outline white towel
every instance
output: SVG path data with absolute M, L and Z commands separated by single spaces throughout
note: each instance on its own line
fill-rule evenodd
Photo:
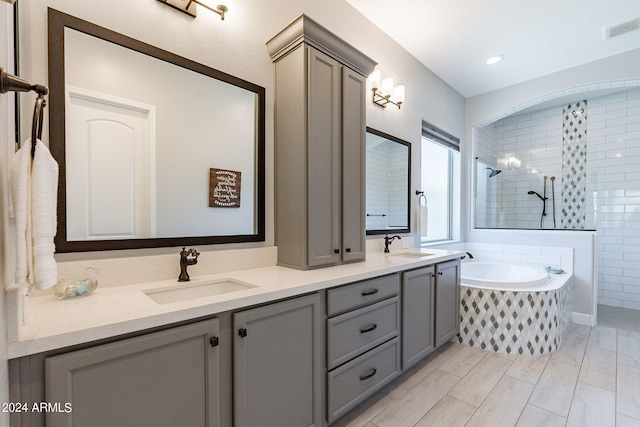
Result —
M 30 181 L 31 169 L 30 146 L 30 139 L 23 146 L 14 156 L 11 160 L 10 169 L 10 177 L 11 193 L 13 202 L 16 225 L 16 263 L 15 282 L 19 284 L 27 283 L 28 272 L 32 271 L 32 266 L 28 267 L 27 263 L 33 259 L 27 255 L 32 252 L 31 245 L 32 241 L 31 236 L 31 221 L 29 220 L 30 212 L 30 191 L 31 185 Z M 33 282 L 32 277 L 29 277 L 29 283 Z M 28 144 L 29 149 L 25 148 Z
M 419 207 L 418 218 L 418 228 L 420 236 L 427 236 L 428 216 L 428 207 L 425 205 L 420 205 Z
M 54 239 L 57 225 L 57 201 L 58 165 L 51 155 L 48 149 L 41 141 L 37 140 L 35 155 L 31 163 L 31 141 L 27 140 L 21 149 L 16 153 L 11 166 L 11 187 L 16 219 L 17 239 L 16 246 L 17 250 L 16 283 L 27 283 L 34 284 L 37 289 L 47 289 L 57 283 L 57 266 L 53 255 L 55 251 Z

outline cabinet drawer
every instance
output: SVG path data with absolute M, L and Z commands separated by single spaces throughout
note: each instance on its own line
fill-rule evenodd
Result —
M 351 284 L 328 290 L 327 295 L 328 316 L 334 315 L 375 302 L 383 300 L 399 294 L 400 278 L 399 274 L 392 274 Z
M 328 373 L 327 377 L 328 405 L 328 421 L 331 422 L 345 414 L 351 409 L 383 387 L 396 377 L 399 373 L 399 343 L 398 338 L 394 338 L 340 367 Z
M 344 363 L 366 351 L 398 335 L 399 325 L 399 297 L 395 297 L 329 319 L 327 332 L 328 342 L 328 368 L 332 369 Z

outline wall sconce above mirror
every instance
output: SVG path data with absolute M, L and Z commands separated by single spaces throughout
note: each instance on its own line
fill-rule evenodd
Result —
M 221 20 L 224 20 L 226 12 L 228 12 L 228 8 L 224 5 L 220 5 L 214 6 L 208 3 L 207 0 L 157 0 L 173 8 L 194 17 L 198 16 L 197 15 L 196 8 L 196 4 L 201 6 L 221 16 Z
M 400 233 L 410 233 L 410 196 L 409 192 L 411 171 L 411 147 L 410 143 L 371 128 L 367 127 L 366 140 L 366 235 L 384 234 L 389 232 Z
M 381 73 L 379 69 L 376 69 L 368 78 L 372 93 L 372 101 L 376 104 L 384 108 L 390 103 L 396 106 L 400 109 L 402 104 L 405 100 L 405 86 L 403 85 L 394 86 L 393 78 L 389 78 L 389 77 L 381 79 Z

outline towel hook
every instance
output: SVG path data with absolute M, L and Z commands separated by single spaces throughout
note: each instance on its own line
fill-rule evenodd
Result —
M 416 190 L 415 192 L 418 197 L 418 202 L 420 206 L 423 198 L 424 200 L 424 206 L 428 205 L 427 204 L 427 199 L 425 193 L 424 195 L 424 191 Z
M 48 87 L 38 84 L 32 84 L 21 78 L 8 73 L 4 69 L 0 67 L 0 93 L 4 94 L 11 91 L 16 92 L 26 92 L 33 91 L 38 94 L 34 108 L 34 112 L 32 124 L 31 153 L 32 159 L 35 154 L 36 141 L 41 138 L 42 134 L 43 114 L 44 107 L 46 107 L 46 101 L 44 96 L 48 94 Z

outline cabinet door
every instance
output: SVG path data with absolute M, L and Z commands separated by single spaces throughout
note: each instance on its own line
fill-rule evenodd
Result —
M 460 260 L 454 260 L 436 265 L 435 292 L 435 333 L 436 347 L 440 346 L 459 333 L 460 319 Z
M 341 162 L 340 143 L 340 72 L 341 66 L 337 61 L 313 48 L 308 47 L 309 73 L 308 118 L 309 122 L 307 163 L 308 171 L 308 263 L 311 267 L 336 263 L 340 260 L 340 225 L 341 221 L 340 194 L 340 166 Z
M 235 335 L 234 344 L 234 426 L 320 426 L 322 422 L 322 388 L 321 383 L 322 351 L 322 326 L 320 294 L 306 296 L 233 314 Z
M 434 266 L 429 266 L 420 269 L 404 272 L 402 276 L 402 356 L 403 371 L 412 366 L 434 350 L 434 323 L 433 319 L 434 313 Z
M 365 161 L 366 157 L 365 148 L 365 129 L 366 125 L 365 112 L 365 102 L 366 80 L 363 76 L 347 67 L 342 67 L 342 168 L 342 238 L 343 262 L 365 260 Z
M 202 322 L 47 358 L 45 360 L 45 377 L 46 401 L 60 404 L 61 411 L 47 412 L 45 425 L 82 427 L 145 426 L 219 426 L 219 385 L 218 346 L 212 346 L 211 338 L 218 336 L 218 319 Z

